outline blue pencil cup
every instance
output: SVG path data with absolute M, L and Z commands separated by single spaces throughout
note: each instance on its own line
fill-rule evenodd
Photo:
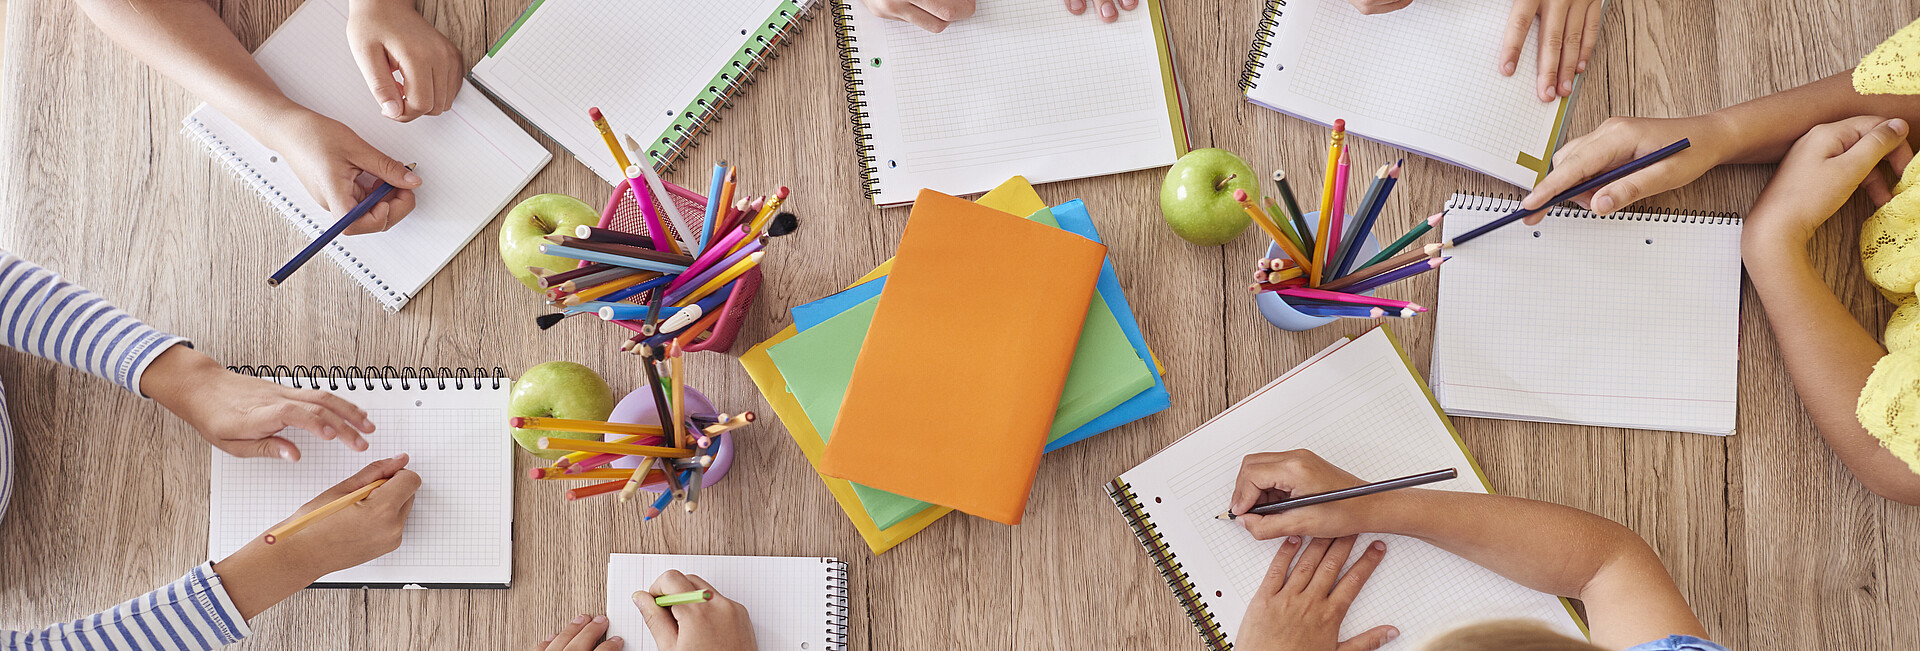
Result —
M 1336 321 L 1338 317 L 1324 317 L 1305 314 L 1296 310 L 1278 294 L 1271 292 L 1261 292 L 1256 295 L 1256 303 L 1264 318 L 1272 324 L 1282 329 L 1296 332 L 1310 330 Z M 1354 261 L 1355 269 L 1380 251 L 1381 243 L 1369 232 L 1364 234 L 1359 251 Z M 1304 215 L 1309 228 L 1318 238 L 1318 210 Z M 1266 256 L 1270 258 L 1287 256 L 1277 243 L 1270 243 Z M 1360 294 L 1370 296 L 1374 292 L 1368 291 Z M 1348 216 L 1346 220 L 1353 220 L 1353 216 Z

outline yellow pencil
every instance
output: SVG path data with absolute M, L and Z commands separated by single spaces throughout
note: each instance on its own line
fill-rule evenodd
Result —
M 684 405 L 686 378 L 682 353 L 677 340 L 669 344 L 668 355 L 670 362 L 670 372 L 673 379 L 672 388 L 672 410 L 675 446 L 679 448 L 687 448 Z
M 654 457 L 644 457 L 635 471 L 629 476 L 626 484 L 622 487 L 619 498 L 622 503 L 629 501 L 637 492 L 647 473 L 658 460 Z M 667 472 L 673 472 L 670 467 Z
M 722 273 L 690 293 L 674 305 L 678 307 L 685 307 L 698 301 L 757 266 L 764 255 L 764 252 L 754 252 Z
M 510 417 L 509 422 L 510 427 L 587 433 L 664 435 L 664 431 L 658 425 L 641 425 L 601 421 L 540 417 Z
M 658 273 L 641 273 L 602 283 L 574 293 L 565 297 L 561 302 L 566 306 L 574 306 L 626 288 L 634 286 L 658 276 Z
M 363 500 L 375 489 L 387 482 L 387 478 L 380 478 L 366 485 L 325 505 L 273 528 L 264 535 L 264 542 L 270 545 L 274 544 L 281 538 L 294 534 L 321 519 L 345 509 Z
M 1287 237 L 1278 228 L 1248 197 L 1247 193 L 1243 190 L 1235 190 L 1234 196 L 1253 221 L 1275 241 L 1290 258 L 1303 267 L 1307 267 L 1309 263 L 1307 258 L 1301 250 Z
M 1319 214 L 1318 230 L 1315 235 L 1315 248 L 1309 281 L 1310 286 L 1319 286 L 1323 280 L 1322 271 L 1329 252 L 1327 247 L 1332 207 L 1335 190 L 1336 170 L 1340 151 L 1344 136 L 1345 124 L 1344 119 L 1337 119 L 1330 141 Z
M 654 446 L 612 443 L 597 441 L 543 437 L 538 440 L 538 448 L 544 450 L 586 451 L 592 452 L 633 456 L 643 456 L 667 458 L 691 458 L 696 454 L 692 450 Z
M 596 127 L 612 154 L 619 169 L 624 171 L 631 166 L 630 161 L 617 141 L 609 124 L 596 106 L 589 109 L 589 113 Z

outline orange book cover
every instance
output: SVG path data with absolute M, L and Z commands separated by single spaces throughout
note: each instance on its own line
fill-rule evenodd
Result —
M 1008 524 L 1019 524 L 1105 255 L 1104 246 L 1068 232 L 925 189 L 916 200 L 819 469 L 824 474 Z

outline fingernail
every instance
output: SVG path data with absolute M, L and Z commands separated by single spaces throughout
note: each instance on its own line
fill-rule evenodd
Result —
M 1516 71 L 1517 63 L 1513 61 L 1508 61 L 1503 64 L 1502 69 L 1502 75 L 1511 75 Z
M 1573 84 L 1571 80 L 1563 80 L 1560 85 L 1561 93 L 1563 96 L 1571 92 Z
M 1379 550 L 1386 550 L 1386 544 L 1382 541 L 1377 540 L 1372 542 L 1370 546 L 1372 549 Z
M 1390 628 L 1386 632 L 1386 639 L 1390 641 L 1399 637 L 1400 633 L 1397 628 Z
M 399 453 L 388 459 L 390 461 L 397 461 L 402 460 L 406 457 L 406 453 Z
M 1903 135 L 1907 134 L 1908 128 L 1907 124 L 1903 119 L 1895 118 L 1888 121 L 1887 125 L 1897 133 Z
M 410 184 L 418 184 L 422 182 L 421 177 L 416 173 L 412 171 L 408 171 L 403 177 L 403 181 Z
M 286 450 L 284 449 L 280 451 L 279 456 L 283 459 L 287 461 L 295 461 L 294 453 L 290 450 Z
M 1106 4 L 1101 6 L 1101 13 L 1104 18 L 1111 19 L 1117 17 L 1117 11 L 1114 6 L 1110 4 Z
M 1588 65 L 1586 61 L 1580 61 L 1576 66 L 1576 71 L 1583 74 L 1586 70 Z
M 550 642 L 558 635 L 556 634 L 550 634 L 543 639 L 543 643 Z
M 1598 213 L 1605 214 L 1611 213 L 1615 207 L 1615 202 L 1610 195 L 1597 195 L 1593 200 L 1593 210 Z
M 577 624 L 582 624 L 588 621 L 588 615 L 582 614 L 575 617 L 572 621 L 572 623 Z
M 608 619 L 603 615 L 595 615 L 592 620 L 595 623 L 605 623 Z
M 402 112 L 402 107 L 401 102 L 390 100 L 382 104 L 382 111 L 383 115 L 390 118 L 394 118 L 400 116 Z
M 1298 536 L 1288 536 L 1285 542 L 1289 544 L 1298 544 L 1302 542 L 1302 539 Z
M 604 641 L 609 642 L 623 642 L 623 638 L 619 636 L 611 636 Z

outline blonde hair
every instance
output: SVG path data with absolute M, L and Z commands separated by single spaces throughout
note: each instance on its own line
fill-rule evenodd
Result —
M 1516 619 L 1487 621 L 1468 625 L 1449 632 L 1428 643 L 1424 651 L 1604 651 L 1603 648 L 1575 638 L 1568 637 L 1537 621 Z

